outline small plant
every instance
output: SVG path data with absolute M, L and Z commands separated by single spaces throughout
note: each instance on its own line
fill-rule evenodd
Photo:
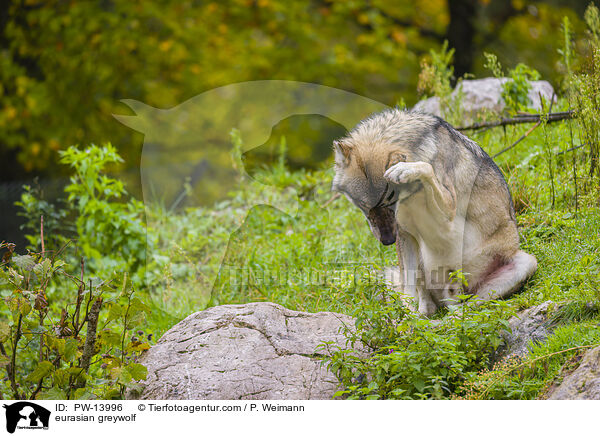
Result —
M 496 55 L 492 53 L 484 52 L 485 62 L 484 67 L 492 72 L 493 76 L 497 78 L 502 78 L 504 76 L 501 65 Z
M 457 86 L 457 91 L 453 93 L 452 82 L 454 78 L 454 70 L 452 66 L 452 62 L 455 49 L 448 49 L 448 41 L 444 41 L 440 51 L 430 50 L 430 61 L 423 61 L 421 65 L 421 71 L 419 75 L 417 89 L 420 94 L 437 96 L 439 98 L 440 110 L 443 116 L 451 122 L 458 122 L 461 118 L 462 113 L 461 109 L 462 95 L 460 91 L 460 86 Z
M 418 86 L 418 91 L 420 94 L 433 95 L 443 98 L 448 97 L 452 91 L 451 82 L 453 78 L 453 72 L 452 61 L 454 54 L 454 49 L 448 49 L 448 41 L 445 40 L 440 51 L 430 50 L 431 62 L 423 61 L 421 67 L 421 71 L 419 75 Z
M 595 3 L 590 3 L 586 10 L 584 14 L 584 19 L 588 27 L 588 31 L 589 39 L 591 44 L 594 49 L 600 49 L 600 12 L 598 8 L 593 4 Z
M 534 69 L 520 62 L 515 68 L 508 71 L 508 80 L 503 83 L 503 90 L 501 95 L 506 105 L 506 110 L 512 114 L 525 110 L 530 107 L 532 103 L 529 94 L 531 87 L 530 81 L 539 80 L 540 74 Z M 489 53 L 484 53 L 485 61 L 484 67 L 491 71 L 495 78 L 500 78 L 505 77 L 500 63 L 496 55 Z
M 49 202 L 44 199 L 44 193 L 40 187 L 34 184 L 33 186 L 24 186 L 24 191 L 20 200 L 15 204 L 21 208 L 19 216 L 23 217 L 25 221 L 21 228 L 26 232 L 25 236 L 29 243 L 30 250 L 38 250 L 41 246 L 40 221 L 42 216 L 44 221 L 43 226 L 46 232 L 45 245 L 45 249 L 51 252 L 55 252 L 68 241 L 69 237 L 75 237 L 76 231 L 69 218 L 70 209 L 66 203 L 61 201 L 56 204 Z
M 240 130 L 235 128 L 230 131 L 230 137 L 232 144 L 232 149 L 230 153 L 230 156 L 233 168 L 236 172 L 239 180 L 242 180 L 245 174 L 243 159 L 243 143 Z

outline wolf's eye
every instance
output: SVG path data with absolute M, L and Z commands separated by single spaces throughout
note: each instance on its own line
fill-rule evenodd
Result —
M 389 166 L 392 166 L 400 162 L 406 162 L 407 159 L 405 154 L 401 153 L 402 152 L 395 151 L 390 154 L 389 161 Z
M 390 191 L 390 193 L 386 199 L 386 201 L 388 201 L 389 202 L 393 197 L 395 193 L 393 190 L 391 193 Z

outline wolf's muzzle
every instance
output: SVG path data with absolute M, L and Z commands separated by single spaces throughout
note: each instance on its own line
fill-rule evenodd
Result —
M 395 214 L 393 210 L 388 207 L 375 207 L 370 210 L 367 217 L 369 225 L 374 236 L 384 245 L 392 245 L 396 240 L 396 231 Z

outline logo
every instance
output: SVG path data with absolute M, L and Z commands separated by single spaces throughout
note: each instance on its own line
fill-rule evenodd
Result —
M 22 401 L 8 405 L 4 405 L 6 417 L 6 428 L 9 433 L 14 433 L 16 428 L 23 429 L 48 429 L 50 416 L 51 412 L 43 407 L 31 402 Z

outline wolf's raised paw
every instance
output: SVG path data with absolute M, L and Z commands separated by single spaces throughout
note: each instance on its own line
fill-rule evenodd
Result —
M 389 168 L 384 174 L 385 179 L 392 183 L 399 184 L 414 182 L 423 178 L 431 167 L 430 165 L 424 162 L 399 162 Z

